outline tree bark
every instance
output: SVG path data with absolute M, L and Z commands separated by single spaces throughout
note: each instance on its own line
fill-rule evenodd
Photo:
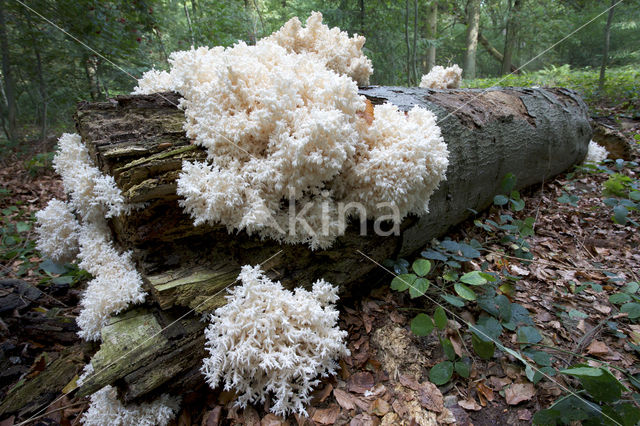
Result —
M 486 49 L 489 54 L 502 64 L 503 60 L 503 54 L 496 49 L 496 48 L 492 46 L 488 39 L 480 32 L 478 34 L 478 40 L 482 46 Z M 518 69 L 514 66 L 512 64 L 510 69 L 512 73 L 518 73 Z
M 479 29 L 480 7 L 480 0 L 469 0 L 467 4 L 467 14 L 466 49 L 464 59 L 464 76 L 468 79 L 474 79 L 476 75 L 476 54 Z
M 602 63 L 601 66 L 599 78 L 599 92 L 602 92 L 604 88 L 605 78 L 605 74 L 608 60 L 610 40 L 610 31 L 613 18 L 616 0 L 612 0 L 608 15 L 605 32 Z
M 328 250 L 313 251 L 302 245 L 281 245 L 272 241 L 261 241 L 242 232 L 231 236 L 223 226 L 194 226 L 178 205 L 175 182 L 183 160 L 205 160 L 205 151 L 191 143 L 182 130 L 184 115 L 176 106 L 180 97 L 176 94 L 121 96 L 106 103 L 80 103 L 76 116 L 77 128 L 96 163 L 104 173 L 111 174 L 129 202 L 147 202 L 147 207 L 130 215 L 112 219 L 110 223 L 116 241 L 122 250 L 131 250 L 150 295 L 146 306 L 133 308 L 117 317 L 103 330 L 101 348 L 92 360 L 95 373 L 78 390 L 79 395 L 87 395 L 108 384 L 118 385 L 126 401 L 138 400 L 162 386 L 162 392 L 178 391 L 202 382 L 199 370 L 204 353 L 203 325 L 200 314 L 225 304 L 224 288 L 235 281 L 241 265 L 260 263 L 277 253 L 263 268 L 271 278 L 281 281 L 285 287 L 307 286 L 320 277 L 340 286 L 342 296 L 353 294 L 371 282 L 367 277 L 376 273 L 376 265 L 364 257 L 362 253 L 379 262 L 421 250 L 429 241 L 470 216 L 470 209 L 481 210 L 490 205 L 504 175 L 510 172 L 517 176 L 519 188 L 535 184 L 563 171 L 584 158 L 591 135 L 587 108 L 575 92 L 563 89 L 543 89 L 435 90 L 393 87 L 373 87 L 360 90 L 374 104 L 390 102 L 405 111 L 417 105 L 434 110 L 450 153 L 447 177 L 430 199 L 430 213 L 420 218 L 410 217 L 403 222 L 400 236 L 359 235 L 357 223 Z
M 15 90 L 15 83 L 12 73 L 5 17 L 5 4 L 4 0 L 0 0 L 0 45 L 4 91 L 6 99 L 6 120 L 5 131 L 8 140 L 13 141 L 17 140 L 17 124 L 16 120 L 17 110 Z
M 506 28 L 504 51 L 501 70 L 501 75 L 510 74 L 512 67 L 512 56 L 515 48 L 519 23 L 519 15 L 524 2 L 524 0 L 515 0 L 512 7 L 510 7 Z
M 436 46 L 437 30 L 438 8 L 437 0 L 432 0 L 428 8 L 426 27 L 426 37 L 429 44 L 427 50 L 425 72 L 427 73 L 435 66 L 436 58 Z

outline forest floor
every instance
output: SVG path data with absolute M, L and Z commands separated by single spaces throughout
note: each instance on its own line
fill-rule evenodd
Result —
M 322 380 L 308 409 L 309 417 L 291 416 L 286 420 L 269 413 L 269 404 L 241 409 L 233 408 L 233 394 L 209 389 L 205 384 L 184 394 L 182 408 L 174 423 L 181 425 L 250 424 L 349 424 L 354 425 L 401 424 L 457 424 L 462 425 L 531 424 L 533 415 L 579 385 L 572 377 L 560 374 L 531 383 L 524 366 L 513 354 L 499 350 L 486 361 L 469 350 L 473 343 L 464 323 L 479 321 L 481 308 L 470 302 L 450 315 L 445 329 L 421 338 L 412 333 L 411 321 L 417 312 L 433 313 L 435 306 L 427 300 L 389 289 L 393 276 L 380 273 L 374 289 L 362 298 L 342 301 L 340 327 L 347 330 L 351 356 L 341 360 L 339 375 Z M 630 388 L 625 372 L 634 375 L 640 373 L 637 346 L 640 342 L 640 325 L 635 311 L 621 312 L 620 305 L 628 296 L 610 296 L 634 290 L 628 284 L 640 281 L 640 232 L 632 224 L 620 225 L 612 221 L 612 208 L 604 203 L 603 184 L 611 175 L 601 171 L 570 171 L 523 192 L 524 210 L 513 212 L 514 218 L 534 217 L 533 235 L 525 237 L 534 259 L 526 261 L 516 258 L 496 233 L 476 224 L 498 222 L 505 209 L 495 206 L 459 226 L 447 236 L 454 241 L 476 240 L 482 247 L 480 256 L 461 265 L 463 270 L 483 268 L 516 277 L 510 290 L 502 288 L 511 301 L 524 307 L 541 337 L 534 343 L 522 346 L 519 333 L 503 328 L 500 339 L 505 347 L 543 351 L 547 356 L 529 352 L 550 373 L 583 362 L 592 366 L 610 364 L 614 375 Z M 33 176 L 22 160 L 6 158 L 0 170 L 0 197 L 2 244 L 0 258 L 0 401 L 12 387 L 28 382 L 71 351 L 79 353 L 77 370 L 97 347 L 83 344 L 75 336 L 77 303 L 87 277 L 77 270 L 59 270 L 40 259 L 33 245 L 33 213 L 45 206 L 51 197 L 64 198 L 59 178 L 45 167 Z M 89 402 L 69 396 L 59 398 L 64 382 L 57 390 L 47 389 L 43 398 L 35 398 L 38 408 L 48 407 L 32 424 L 76 424 Z M 429 381 L 431 368 L 448 357 L 471 365 L 468 374 L 454 374 L 439 387 Z M 0 418 L 0 426 L 8 426 L 29 418 L 36 410 L 32 410 Z M 606 166 L 638 183 L 640 169 L 630 164 L 618 171 L 611 162 Z M 630 140 L 640 132 L 640 122 L 627 120 L 621 129 Z M 443 351 L 442 339 L 448 338 L 456 355 Z M 640 162 L 637 146 L 634 142 L 633 161 Z M 434 283 L 447 284 L 438 278 Z

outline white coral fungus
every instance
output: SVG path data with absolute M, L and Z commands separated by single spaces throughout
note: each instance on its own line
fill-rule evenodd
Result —
M 43 254 L 58 262 L 72 261 L 76 257 L 81 261 L 79 265 L 93 275 L 94 279 L 90 281 L 81 301 L 82 309 L 77 321 L 80 328 L 79 335 L 88 340 L 99 340 L 101 329 L 107 322 L 111 314 L 119 312 L 131 303 L 138 303 L 144 300 L 141 277 L 136 270 L 129 253 L 119 253 L 111 241 L 111 233 L 104 218 L 128 213 L 135 207 L 124 202 L 124 197 L 111 176 L 105 175 L 93 164 L 79 134 L 63 134 L 58 142 L 58 150 L 54 159 L 54 169 L 61 175 L 64 188 L 70 199 L 67 203 L 55 199 L 50 201 L 46 208 L 36 214 L 38 239 L 37 246 Z
M 338 298 L 337 288 L 322 280 L 314 282 L 311 292 L 297 287 L 294 292 L 284 289 L 279 282 L 273 282 L 258 268 L 247 265 L 242 268 L 239 278 L 243 284 L 229 290 L 228 303 L 211 314 L 211 323 L 206 330 L 207 347 L 210 357 L 205 359 L 202 369 L 210 386 L 215 388 L 222 379 L 226 390 L 234 390 L 239 395 L 237 405 L 244 407 L 249 403 L 264 402 L 269 392 L 273 393 L 274 399 L 271 411 L 279 416 L 294 412 L 306 415 L 304 405 L 309 401 L 311 389 L 319 383 L 317 376 L 324 376 L 335 373 L 337 366 L 335 359 L 349 354 L 344 341 L 347 333 L 337 327 L 338 313 L 333 304 Z
M 82 260 L 78 265 L 92 274 L 95 278 L 89 282 L 80 302 L 82 309 L 77 319 L 80 328 L 79 335 L 88 340 L 98 340 L 100 336 L 100 331 L 107 323 L 111 314 L 120 312 L 131 303 L 141 303 L 145 297 L 142 280 L 132 261 L 130 252 L 121 254 L 113 247 L 108 229 L 105 224 L 89 224 L 83 227 L 79 238 L 80 252 L 78 257 Z
M 583 162 L 586 163 L 592 163 L 596 164 L 601 162 L 608 158 L 609 153 L 606 148 L 591 140 L 588 146 L 588 151 L 586 157 Z
M 52 199 L 43 210 L 36 212 L 37 225 L 36 229 L 37 237 L 37 248 L 44 256 L 48 257 L 57 262 L 64 263 L 71 261 L 75 258 L 78 252 L 78 234 L 80 229 L 80 225 L 77 221 L 70 206 L 66 203 L 57 199 Z
M 179 398 L 164 394 L 152 402 L 146 403 L 124 405 L 117 397 L 117 390 L 111 386 L 106 386 L 89 397 L 91 402 L 87 411 L 83 416 L 81 420 L 85 426 L 127 426 L 131 425 L 142 426 L 163 426 L 168 424 L 175 416 L 178 410 L 179 404 Z
M 446 147 L 432 113 L 416 106 L 408 115 L 389 105 L 375 106 L 372 122 L 365 118 L 365 98 L 359 95 L 355 78 L 364 82 L 361 46 L 364 38 L 350 39 L 338 30 L 321 25 L 321 14 L 312 14 L 304 30 L 297 19 L 291 20 L 278 32 L 250 47 L 241 42 L 229 48 L 201 48 L 171 54 L 171 72 L 150 71 L 140 80 L 135 93 L 176 90 L 184 97 L 180 104 L 185 110 L 187 135 L 209 151 L 209 163 L 185 163 L 177 183 L 182 205 L 196 223 L 223 223 L 230 231 L 241 230 L 289 243 L 308 243 L 312 249 L 329 247 L 344 231 L 343 218 L 334 216 L 341 206 L 353 202 L 366 203 L 365 217 L 379 217 L 378 203 L 393 203 L 397 208 L 396 223 L 410 213 L 426 214 L 429 197 L 443 178 L 448 164 Z M 334 50 L 327 41 L 334 39 L 340 46 Z M 296 220 L 302 212 L 304 221 Z M 352 208 L 347 216 L 355 215 Z
M 452 89 L 459 88 L 462 73 L 462 69 L 455 63 L 453 66 L 445 68 L 441 66 L 434 66 L 428 74 L 422 76 L 419 87 L 423 88 L 440 89 Z
M 302 28 L 300 20 L 296 17 L 289 20 L 281 29 L 270 36 L 262 40 L 262 42 L 273 42 L 287 49 L 287 51 L 299 54 L 304 53 L 311 55 L 323 63 L 328 68 L 340 74 L 349 76 L 361 86 L 369 85 L 369 78 L 373 71 L 372 62 L 363 54 L 362 49 L 366 39 L 356 34 L 351 38 L 343 31 L 336 27 L 330 28 L 322 23 L 322 14 L 318 12 L 312 12 L 306 22 L 306 28 Z

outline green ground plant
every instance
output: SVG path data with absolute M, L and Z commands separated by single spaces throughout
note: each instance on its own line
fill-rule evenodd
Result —
M 384 265 L 396 274 L 389 286 L 396 292 L 407 292 L 412 300 L 424 296 L 436 307 L 419 312 L 410 322 L 411 332 L 421 338 L 436 336 L 446 359 L 432 366 L 429 372 L 430 381 L 438 386 L 444 385 L 456 377 L 467 379 L 475 358 L 489 360 L 506 353 L 522 363 L 526 378 L 535 385 L 543 379 L 561 375 L 576 378 L 581 386 L 558 400 L 550 408 L 537 412 L 533 420 L 535 424 L 568 424 L 581 420 L 585 424 L 636 424 L 640 419 L 640 408 L 622 397 L 622 392 L 631 393 L 631 389 L 624 385 L 610 372 L 610 368 L 619 370 L 632 386 L 640 390 L 640 378 L 632 375 L 627 371 L 597 360 L 603 366 L 595 367 L 579 364 L 563 369 L 558 368 L 554 352 L 568 352 L 548 344 L 549 340 L 538 330 L 525 307 L 512 301 L 512 296 L 517 290 L 517 283 L 521 278 L 503 267 L 501 271 L 488 271 L 488 264 L 483 262 L 480 270 L 468 270 L 469 262 L 480 262 L 482 252 L 487 250 L 477 240 L 461 241 L 446 240 L 436 241 L 411 263 L 405 259 L 387 260 Z M 511 173 L 503 179 L 501 187 L 502 192 L 493 199 L 500 220 L 476 220 L 475 224 L 488 234 L 486 241 L 499 241 L 507 252 L 512 252 L 525 264 L 533 259 L 527 239 L 534 234 L 534 218 L 517 219 L 518 214 L 526 205 L 515 189 L 516 179 Z M 637 321 L 640 316 L 640 284 L 630 281 L 618 292 L 609 297 L 610 302 L 631 321 Z M 466 324 L 467 328 L 455 330 L 463 344 L 464 354 L 457 353 L 451 340 L 447 338 L 448 320 L 451 316 Z M 589 287 L 596 291 L 603 291 L 602 285 L 590 282 L 574 285 L 571 291 L 577 294 Z M 619 331 L 617 321 L 609 320 L 606 324 L 606 331 L 620 338 L 628 337 Z M 460 315 L 461 311 L 476 307 L 479 312 L 474 322 L 465 321 Z M 507 332 L 515 333 L 515 348 L 506 347 L 501 341 Z M 575 310 L 561 313 L 572 321 L 587 315 Z M 566 191 L 561 202 L 577 202 Z M 621 280 L 614 274 L 608 273 L 611 283 Z M 635 392 L 630 396 L 640 403 L 640 393 Z M 576 358 L 589 359 L 580 354 L 572 353 Z M 464 340 L 471 342 L 470 350 Z M 634 347 L 640 354 L 640 345 Z

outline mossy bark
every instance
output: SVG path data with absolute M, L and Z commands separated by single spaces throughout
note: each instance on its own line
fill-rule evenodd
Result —
M 149 307 L 124 313 L 103 330 L 103 344 L 92 362 L 97 373 L 79 389 L 80 394 L 88 394 L 108 384 L 118 384 L 127 400 L 139 398 L 158 389 L 179 388 L 200 379 L 198 370 L 203 353 L 203 327 L 198 315 L 224 303 L 224 288 L 234 282 L 241 265 L 260 263 L 278 253 L 263 267 L 272 278 L 280 280 L 286 287 L 307 286 L 320 277 L 340 286 L 343 295 L 369 284 L 365 278 L 378 266 L 364 257 L 362 253 L 377 261 L 414 252 L 468 217 L 471 209 L 479 211 L 490 205 L 504 175 L 510 172 L 517 176 L 519 188 L 539 183 L 567 169 L 584 158 L 591 135 L 586 106 L 574 92 L 563 89 L 532 89 L 512 88 L 481 90 L 436 90 L 388 87 L 371 87 L 360 89 L 375 105 L 390 101 L 405 111 L 415 106 L 425 107 L 435 112 L 451 155 L 447 176 L 430 200 L 430 213 L 420 218 L 408 217 L 401 226 L 401 235 L 379 236 L 372 233 L 372 223 L 368 224 L 368 235 L 360 235 L 358 226 L 353 226 L 328 250 L 312 251 L 304 245 L 283 245 L 249 236 L 242 232 L 231 234 L 222 226 L 193 226 L 192 221 L 179 207 L 175 181 L 184 160 L 205 160 L 205 151 L 188 140 L 182 129 L 184 115 L 176 106 L 180 98 L 176 94 L 121 96 L 106 103 L 81 103 L 76 114 L 77 128 L 95 161 L 103 172 L 112 175 L 129 202 L 147 204 L 144 209 L 110 220 L 114 238 L 123 250 L 131 250 L 150 293 Z

